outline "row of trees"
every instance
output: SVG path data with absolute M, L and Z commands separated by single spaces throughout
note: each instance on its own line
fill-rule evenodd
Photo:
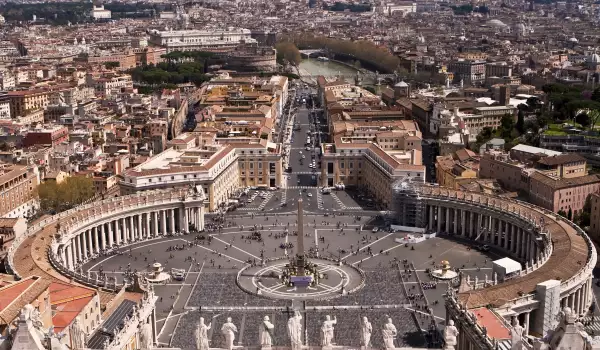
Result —
M 351 12 L 368 12 L 372 10 L 372 6 L 369 4 L 352 4 L 340 2 L 335 2 L 332 6 L 328 6 L 324 4 L 324 6 L 323 6 L 325 10 L 334 11 L 340 12 L 348 10 Z
M 391 53 L 388 48 L 377 45 L 369 41 L 361 40 L 352 41 L 318 36 L 308 33 L 300 33 L 302 34 L 291 35 L 283 38 L 282 42 L 290 42 L 295 44 L 299 49 L 324 49 L 337 54 L 347 55 L 368 63 L 382 72 L 392 72 L 400 68 L 400 59 Z
M 208 80 L 205 70 L 205 65 L 201 62 L 192 61 L 194 62 L 183 62 L 179 63 L 169 62 L 163 62 L 156 65 L 151 64 L 147 65 L 139 66 L 130 70 L 129 73 L 134 81 L 139 82 L 158 87 L 168 84 L 172 85 L 175 84 L 192 83 L 198 86 Z
M 58 184 L 54 181 L 47 181 L 39 185 L 37 190 L 40 202 L 41 209 L 50 212 L 58 212 L 70 209 L 92 198 L 95 194 L 94 184 L 91 178 L 79 176 L 68 177 L 65 181 Z

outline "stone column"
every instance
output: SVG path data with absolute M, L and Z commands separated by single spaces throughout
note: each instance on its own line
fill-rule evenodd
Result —
M 161 210 L 161 222 L 162 234 L 165 235 L 167 234 L 167 222 L 166 224 L 167 219 L 167 215 L 166 210 Z
M 132 220 L 131 216 L 128 216 L 124 218 L 124 222 L 127 234 L 127 237 L 132 241 L 136 240 L 135 239 L 135 237 L 133 229 Z
M 158 214 L 157 210 L 152 212 L 153 222 L 154 237 L 158 236 L 159 232 Z
M 509 251 L 509 243 L 510 227 L 510 223 L 505 221 L 503 227 L 504 246 L 505 250 Z
M 515 253 L 515 249 L 516 243 L 515 245 L 516 235 L 516 226 L 515 224 L 511 224 L 511 229 L 510 244 L 509 251 L 512 251 L 510 252 Z
M 70 242 L 65 246 L 66 254 L 66 267 L 70 270 L 72 270 L 72 263 L 71 246 L 71 242 Z
M 77 259 L 78 261 L 82 261 L 83 259 L 82 252 L 82 248 L 81 235 L 83 234 L 78 234 L 80 235 L 75 236 L 75 242 L 77 250 Z
M 434 221 L 434 214 L 433 216 L 434 207 L 430 205 L 428 206 L 429 210 L 429 219 L 428 226 L 429 230 L 431 230 L 433 229 Z
M 202 205 L 196 209 L 198 210 L 198 214 L 199 230 L 203 230 L 204 228 L 204 223 L 205 225 L 203 212 L 204 208 L 202 206 L 203 204 L 199 204 Z
M 478 236 L 478 234 L 483 228 L 483 215 L 479 213 L 477 215 L 478 219 L 477 217 L 478 222 L 476 231 L 475 232 L 475 238 L 479 237 Z
M 145 213 L 145 234 L 147 238 L 150 238 L 151 236 L 150 222 L 151 218 L 150 217 L 150 213 Z
M 441 231 L 441 222 L 442 210 L 441 206 L 437 206 L 437 233 L 439 234 Z
M 121 225 L 122 220 L 121 219 L 118 219 L 114 220 L 115 239 L 115 243 L 117 244 L 121 244 L 122 241 L 123 243 L 124 238 L 124 234 L 123 229 Z
M 141 240 L 143 236 L 143 226 L 141 214 L 138 214 L 136 215 L 137 219 L 137 230 L 138 236 Z
M 457 233 L 458 235 L 458 212 L 459 210 L 455 208 L 452 208 L 451 211 L 452 212 L 453 224 L 452 233 L 456 235 Z
M 102 250 L 105 250 L 106 248 L 106 243 L 107 241 L 105 233 L 105 223 L 103 223 L 100 227 L 101 232 L 101 236 L 100 236 L 102 240 L 101 244 Z
M 67 258 L 66 249 L 66 245 L 63 245 L 60 253 L 61 255 L 62 260 L 62 264 L 66 267 L 67 267 Z
M 449 233 L 451 231 L 450 227 L 451 221 L 450 213 L 450 209 L 449 207 L 445 207 L 444 224 L 444 228 L 445 232 Z
M 466 233 L 466 211 L 464 210 L 460 210 L 461 223 L 460 227 L 461 237 L 465 237 Z
M 525 315 L 524 322 L 525 334 L 528 335 L 529 333 L 530 314 L 530 312 L 526 312 Z
M 192 209 L 184 209 L 184 226 L 183 226 L 185 231 L 188 232 L 189 232 L 189 224 L 190 218 L 189 211 Z
M 172 233 L 176 232 L 175 227 L 175 209 L 171 209 L 168 211 L 169 215 L 169 219 L 170 225 L 169 229 Z M 180 228 L 181 230 L 181 227 Z
M 110 247 L 112 247 L 114 243 L 113 230 L 114 221 L 109 221 L 108 224 L 108 243 Z
M 99 233 L 98 227 L 94 227 L 92 230 L 92 236 L 94 244 L 94 250 L 96 254 L 99 253 L 100 249 L 98 237 Z
M 90 236 L 91 230 L 89 229 L 85 231 L 84 240 L 84 255 L 86 258 L 90 256 L 91 254 L 91 245 Z

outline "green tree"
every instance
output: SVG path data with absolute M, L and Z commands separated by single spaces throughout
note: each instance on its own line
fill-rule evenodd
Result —
M 95 193 L 93 181 L 91 178 L 80 176 L 73 176 L 58 184 L 54 181 L 47 181 L 39 185 L 37 190 L 41 208 L 44 210 L 53 210 L 58 212 L 69 209 L 78 205 L 93 197 Z
M 293 65 L 297 65 L 301 62 L 302 58 L 297 46 L 293 42 L 286 41 L 277 43 L 275 47 L 277 51 L 277 57 L 280 62 L 284 60 L 288 62 Z
M 592 100 L 597 102 L 600 103 L 600 87 L 596 87 L 598 88 L 595 88 L 591 96 L 591 98 Z
M 584 129 L 590 126 L 590 119 L 589 115 L 585 112 L 581 112 L 583 113 L 579 113 L 575 118 L 575 122 L 581 125 Z
M 567 213 L 563 210 L 561 209 L 556 213 L 559 215 L 563 217 L 567 217 Z
M 120 67 L 120 62 L 116 61 L 111 61 L 109 62 L 105 62 L 104 64 L 105 68 L 110 69 L 112 69 Z
M 520 134 L 524 133 L 525 129 L 525 125 L 524 114 L 523 110 L 519 109 L 517 116 L 517 121 L 515 126 L 517 130 L 518 130 Z
M 573 215 L 572 209 L 570 206 L 568 210 L 567 217 L 570 221 L 571 220 Z
M 512 132 L 515 126 L 515 123 L 513 115 L 509 114 L 505 114 L 501 119 L 500 134 L 501 137 L 507 139 L 512 137 Z

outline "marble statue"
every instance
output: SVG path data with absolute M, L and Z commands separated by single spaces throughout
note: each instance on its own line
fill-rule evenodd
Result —
M 511 350 L 522 350 L 523 348 L 523 339 L 524 329 L 519 323 L 517 318 L 516 317 L 512 319 L 511 340 Z
M 362 319 L 361 330 L 361 346 L 367 348 L 368 348 L 370 344 L 370 340 L 372 332 L 372 326 L 370 322 L 368 321 L 367 317 L 363 317 Z
M 445 345 L 444 350 L 454 350 L 456 345 L 457 345 L 457 337 L 459 333 L 458 330 L 454 324 L 454 320 L 449 320 L 448 325 L 444 328 L 444 332 L 443 333 Z
M 79 321 L 79 317 L 76 317 L 70 327 L 71 346 L 73 350 L 81 350 L 85 349 L 85 334 L 81 324 Z
M 148 349 L 152 348 L 153 344 L 153 340 L 152 327 L 150 323 L 146 321 L 142 321 L 140 327 L 140 348 L 143 349 Z
M 290 338 L 292 350 L 299 350 L 303 347 L 302 336 L 302 322 L 301 324 L 302 317 L 300 312 L 296 311 L 295 315 L 288 320 L 288 324 L 287 326 L 288 330 L 288 334 Z
M 260 343 L 262 347 L 271 347 L 272 345 L 272 334 L 274 327 L 274 326 L 270 321 L 269 316 L 264 316 L 260 331 L 259 338 Z
M 335 315 L 333 320 L 332 321 L 330 315 L 326 315 L 321 328 L 321 343 L 322 347 L 331 347 L 333 338 L 334 338 L 334 326 L 337 322 Z
M 397 335 L 397 330 L 393 323 L 391 318 L 387 318 L 387 323 L 383 326 L 382 333 L 384 345 L 384 348 L 387 350 L 391 349 L 395 349 L 394 340 Z
M 221 333 L 224 335 L 225 339 L 225 348 L 228 350 L 232 350 L 235 337 L 235 333 L 238 331 L 236 326 L 232 323 L 232 321 L 231 317 L 228 317 L 226 323 L 223 324 L 221 328 Z
M 211 322 L 207 325 L 204 324 L 204 318 L 200 317 L 199 323 L 196 329 L 195 334 L 196 346 L 196 350 L 208 350 L 209 348 L 208 336 L 208 332 L 211 328 Z

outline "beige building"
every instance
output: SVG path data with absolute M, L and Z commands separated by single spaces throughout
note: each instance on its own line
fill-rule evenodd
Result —
M 30 166 L 7 164 L 0 164 L 0 217 L 22 217 L 30 215 L 37 205 L 36 196 L 37 187 L 40 181 L 37 166 Z
M 194 144 L 188 143 L 189 134 L 183 134 L 176 138 L 182 141 L 177 148 L 170 148 L 139 165 L 124 172 L 120 184 L 121 194 L 128 194 L 151 189 L 197 186 L 202 187 L 207 199 L 206 208 L 212 211 L 216 210 L 219 205 L 225 205 L 233 194 L 242 186 L 252 186 L 281 187 L 283 179 L 281 157 L 281 151 L 278 145 L 261 139 L 243 140 L 233 138 L 215 139 L 213 135 L 207 135 L 197 134 Z
M 587 175 L 574 178 L 558 178 L 539 172 L 534 172 L 531 176 L 529 195 L 529 202 L 556 212 L 563 210 L 567 215 L 570 210 L 573 216 L 582 210 L 586 199 L 590 194 L 597 193 L 600 189 L 600 177 L 597 175 Z
M 2 97 L 2 101 L 8 101 L 10 104 L 10 112 L 11 118 L 23 117 L 35 110 L 44 109 L 50 104 L 50 97 L 52 93 L 51 91 L 39 90 L 25 90 L 21 91 L 11 91 Z
M 4 257 L 15 239 L 24 235 L 27 228 L 27 221 L 23 218 L 0 218 L 0 240 L 1 238 L 0 247 L 0 257 Z
M 539 157 L 544 153 L 539 153 L 534 157 L 530 157 L 527 163 L 514 160 L 506 153 L 497 151 L 489 151 L 481 158 L 480 177 L 495 179 L 506 189 L 510 191 L 520 191 L 527 194 L 531 203 L 555 212 L 563 211 L 568 214 L 570 210 L 573 216 L 581 211 L 588 195 L 599 192 L 600 187 L 600 178 L 596 175 L 588 175 L 585 158 L 575 154 L 565 154 Z
M 460 189 L 462 185 L 465 185 L 478 178 L 479 168 L 479 157 L 472 151 L 466 149 L 462 149 L 450 155 L 437 157 L 435 166 L 436 170 L 436 181 L 441 186 L 456 189 Z

